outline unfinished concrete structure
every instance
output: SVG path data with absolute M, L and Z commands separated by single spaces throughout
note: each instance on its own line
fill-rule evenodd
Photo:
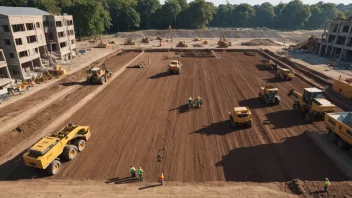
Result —
M 3 78 L 10 78 L 10 74 L 8 68 L 8 67 L 5 56 L 4 57 L 4 53 L 2 49 L 0 49 L 0 79 Z
M 47 49 L 54 58 L 66 61 L 66 60 L 70 60 L 75 57 L 76 53 L 75 34 L 72 15 L 65 15 L 61 16 L 49 15 L 50 16 L 45 16 L 44 23 L 47 46 Z
M 348 61 L 352 61 L 352 21 L 338 20 L 339 19 L 327 21 L 324 32 L 322 35 L 321 43 L 319 51 L 319 55 L 327 57 L 334 59 L 339 59 Z

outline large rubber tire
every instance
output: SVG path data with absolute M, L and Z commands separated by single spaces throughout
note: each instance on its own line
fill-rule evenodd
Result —
M 61 165 L 61 162 L 57 160 L 53 160 L 55 161 L 52 161 L 46 169 L 47 173 L 51 175 L 54 175 L 58 173 L 60 169 Z
M 104 80 L 103 77 L 100 77 L 98 80 L 98 84 L 103 85 L 104 84 Z
M 78 154 L 78 150 L 76 146 L 72 145 L 66 145 L 62 154 L 65 159 L 69 161 L 69 160 L 73 160 L 77 155 Z
M 342 139 L 340 138 L 337 143 L 338 148 L 343 149 L 347 149 L 350 145 Z
M 299 111 L 300 113 L 300 107 L 298 103 L 294 103 L 293 106 L 293 111 L 298 113 Z
M 85 149 L 86 145 L 86 141 L 83 139 L 76 139 L 75 141 L 74 139 L 73 145 L 77 147 L 79 153 L 80 152 L 81 152 Z
M 247 123 L 247 127 L 251 127 L 252 125 L 252 120 L 249 120 Z
M 281 100 L 280 97 L 275 97 L 275 104 L 278 104 L 276 105 L 280 104 Z
M 333 132 L 329 132 L 330 140 L 334 143 L 336 143 L 338 141 L 339 137 L 337 136 L 338 135 Z
M 308 112 L 306 112 L 305 115 L 305 120 L 310 121 L 311 119 L 311 114 Z

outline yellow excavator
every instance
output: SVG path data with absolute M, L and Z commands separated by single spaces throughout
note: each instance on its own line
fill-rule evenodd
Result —
M 222 33 L 222 34 L 219 41 L 218 42 L 219 47 L 227 47 L 231 46 L 231 42 L 227 41 L 226 41 L 224 33 Z
M 101 36 L 99 36 L 100 40 L 100 42 L 97 46 L 97 48 L 108 48 L 108 43 L 105 42 Z
M 316 118 L 324 118 L 325 113 L 330 113 L 335 111 L 335 105 L 323 97 L 323 93 L 322 90 L 312 87 L 314 88 L 305 88 L 304 91 L 303 95 L 293 89 L 288 93 L 288 96 L 294 95 L 298 100 L 293 103 L 293 111 L 301 113 L 305 113 L 305 119 L 308 120 L 313 120 Z

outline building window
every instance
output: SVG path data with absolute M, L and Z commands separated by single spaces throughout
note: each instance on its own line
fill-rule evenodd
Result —
M 37 41 L 37 37 L 34 35 L 30 36 L 27 36 L 27 42 L 29 43 L 33 43 Z
M 13 32 L 16 32 L 25 31 L 25 29 L 24 24 L 15 24 L 13 25 L 12 26 Z
M 9 26 L 7 25 L 3 25 L 4 32 L 9 32 L 10 30 L 9 31 Z
M 74 31 L 73 30 L 69 30 L 70 34 L 70 35 L 74 35 Z
M 74 44 L 76 42 L 73 40 L 71 40 L 71 44 Z
M 15 58 L 15 57 L 14 53 L 9 53 L 10 58 Z
M 34 24 L 32 23 L 26 23 L 26 26 L 27 30 L 34 30 Z
M 60 44 L 60 48 L 62 48 L 66 47 L 66 42 L 61 42 Z
M 62 32 L 58 32 L 58 37 L 61 38 L 65 36 L 63 30 Z
M 5 39 L 5 41 L 4 39 L 5 45 L 11 45 L 11 41 L 9 39 Z
M 56 21 L 56 27 L 62 27 L 62 22 L 60 21 Z
M 73 25 L 73 21 L 72 20 L 68 20 L 67 23 L 67 25 Z
M 22 39 L 20 38 L 19 38 L 15 39 L 16 46 L 17 45 L 22 45 Z
M 36 28 L 40 28 L 40 23 L 38 22 L 36 22 Z
M 19 56 L 20 58 L 25 57 L 29 56 L 28 55 L 28 52 L 26 51 L 21 51 L 23 52 L 19 52 Z

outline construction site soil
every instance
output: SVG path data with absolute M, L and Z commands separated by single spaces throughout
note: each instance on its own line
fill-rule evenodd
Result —
M 306 182 L 301 182 L 307 192 L 313 192 L 318 185 L 316 181 L 321 181 L 328 177 L 332 182 L 345 181 L 346 177 L 324 153 L 305 135 L 305 131 L 324 131 L 325 127 L 323 121 L 309 122 L 304 120 L 303 116 L 292 112 L 293 99 L 286 95 L 293 88 L 302 92 L 304 87 L 312 87 L 296 77 L 293 81 L 280 81 L 274 78 L 274 72 L 258 67 L 264 58 L 257 53 L 252 56 L 247 56 L 241 52 L 215 52 L 217 58 L 179 58 L 183 65 L 181 75 L 170 75 L 166 72 L 169 61 L 164 56 L 173 56 L 172 51 L 162 53 L 144 53 L 134 64 L 151 61 L 151 67 L 140 69 L 134 68 L 128 69 L 110 84 L 96 97 L 66 121 L 82 125 L 91 125 L 92 136 L 84 152 L 80 153 L 75 160 L 64 163 L 59 174 L 50 178 L 61 179 L 91 179 L 98 180 L 105 179 L 119 183 L 131 183 L 136 181 L 128 178 L 129 174 L 128 170 L 131 165 L 143 167 L 145 180 L 156 181 L 159 174 L 163 172 L 167 181 L 227 181 L 250 182 L 288 182 L 297 178 Z M 20 156 L 13 161 L 0 165 L 0 172 L 7 175 L 0 177 L 1 180 L 14 180 L 47 177 L 42 171 L 23 166 Z M 252 128 L 231 129 L 227 114 L 235 106 L 247 106 L 252 110 L 253 120 Z M 281 103 L 276 106 L 267 106 L 258 99 L 258 93 L 260 86 L 268 82 L 278 86 Z M 204 104 L 201 109 L 187 109 L 187 98 L 199 96 L 203 98 Z M 332 193 L 338 196 L 352 192 L 352 185 L 332 186 Z M 66 102 L 78 102 L 82 95 L 89 93 L 95 86 L 83 86 L 81 94 L 74 94 Z M 27 137 L 22 133 L 12 132 L 7 134 L 7 141 L 18 143 Z M 109 59 L 110 64 L 120 64 L 125 56 Z M 41 127 L 41 119 L 31 125 L 32 132 Z M 58 107 L 48 112 L 50 120 L 54 118 L 49 112 L 59 116 L 60 112 Z M 13 145 L 6 145 L 1 136 L 1 153 Z M 67 103 L 59 102 L 52 107 L 63 105 Z

